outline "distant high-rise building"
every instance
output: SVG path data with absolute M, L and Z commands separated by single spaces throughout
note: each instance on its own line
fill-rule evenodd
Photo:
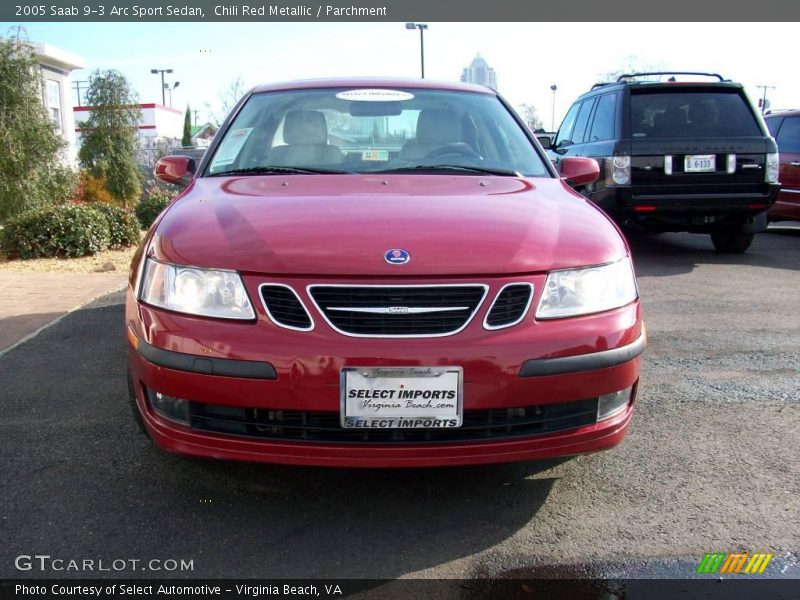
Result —
M 496 90 L 497 88 L 496 74 L 494 69 L 489 66 L 484 58 L 477 54 L 469 66 L 464 69 L 460 78 L 461 82 L 480 84 Z

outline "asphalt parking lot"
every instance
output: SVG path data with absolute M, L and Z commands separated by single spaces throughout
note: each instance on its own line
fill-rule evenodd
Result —
M 138 432 L 127 405 L 121 292 L 98 300 L 0 358 L 2 413 L 0 426 L 0 577 L 85 577 L 91 573 L 16 570 L 15 556 L 39 553 L 61 558 L 193 560 L 193 572 L 118 572 L 117 576 L 244 577 L 476 577 L 622 570 L 640 575 L 690 576 L 704 552 L 741 550 L 776 553 L 767 575 L 800 578 L 797 553 L 800 543 L 800 318 L 800 229 L 795 224 L 758 235 L 748 255 L 714 254 L 707 236 L 669 234 L 631 238 L 651 344 L 644 359 L 638 407 L 626 441 L 613 451 L 566 460 L 485 467 L 402 471 L 323 470 L 192 460 L 161 454 Z

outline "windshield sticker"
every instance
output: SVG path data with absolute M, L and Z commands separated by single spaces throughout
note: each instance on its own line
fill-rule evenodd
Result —
M 362 152 L 362 160 L 367 161 L 389 161 L 389 152 L 385 150 L 367 150 Z
M 236 159 L 251 133 L 254 128 L 244 128 L 235 130 L 229 133 L 225 140 L 221 145 L 212 162 L 211 166 L 214 167 L 232 164 Z
M 336 98 L 344 100 L 380 102 L 391 101 L 404 101 L 413 99 L 414 95 L 404 91 L 381 89 L 356 89 L 337 93 Z

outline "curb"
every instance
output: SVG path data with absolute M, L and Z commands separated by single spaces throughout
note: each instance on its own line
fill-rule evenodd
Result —
M 84 302 L 72 308 L 18 340 L 11 345 L 1 350 L 0 351 L 0 360 L 9 352 L 21 345 L 34 338 L 44 330 L 56 324 L 72 313 L 84 307 L 98 299 L 115 292 L 117 292 L 127 287 L 127 282 L 118 286 L 88 299 Z

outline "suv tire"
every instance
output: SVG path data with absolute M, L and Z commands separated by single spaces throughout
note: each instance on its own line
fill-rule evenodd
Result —
M 714 246 L 717 251 L 723 253 L 742 253 L 746 252 L 752 243 L 755 234 L 744 231 L 743 225 L 737 225 L 720 229 L 711 233 L 711 239 Z

